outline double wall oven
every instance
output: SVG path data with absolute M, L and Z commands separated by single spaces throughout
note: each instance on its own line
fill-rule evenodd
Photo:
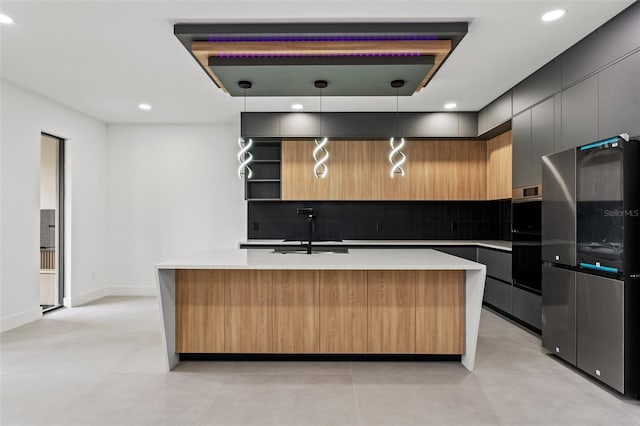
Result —
M 512 219 L 512 263 L 513 285 L 521 289 L 537 295 L 541 295 L 541 222 L 542 186 L 536 186 L 516 188 L 513 192 Z

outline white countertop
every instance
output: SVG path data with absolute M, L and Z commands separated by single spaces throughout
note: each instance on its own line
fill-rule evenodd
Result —
M 474 246 L 506 251 L 511 251 L 512 244 L 510 241 L 496 240 L 343 240 L 341 241 L 329 241 L 313 242 L 313 245 L 321 246 L 325 245 L 334 246 L 339 246 L 343 245 L 350 246 L 390 246 L 388 247 L 398 246 Z M 300 245 L 300 241 L 269 240 L 267 239 L 254 239 L 241 242 L 240 244 L 247 245 L 263 246 L 284 245 Z
M 485 266 L 481 264 L 430 249 L 417 248 L 413 249 L 395 249 L 350 249 L 348 254 L 325 253 L 305 254 L 287 254 L 275 253 L 271 250 L 263 249 L 224 249 L 212 250 L 186 257 L 163 262 L 156 265 L 157 269 L 258 269 L 329 270 L 484 270 Z

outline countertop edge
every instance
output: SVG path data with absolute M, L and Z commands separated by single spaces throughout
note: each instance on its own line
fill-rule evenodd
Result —
M 334 246 L 361 247 L 365 248 L 370 247 L 385 247 L 390 248 L 399 247 L 408 248 L 412 247 L 421 248 L 425 248 L 437 246 L 454 246 L 467 247 L 471 246 L 492 249 L 507 252 L 512 252 L 511 241 L 475 240 L 344 240 L 342 241 L 326 241 L 314 242 L 313 245 L 321 247 L 326 246 Z M 271 239 L 252 239 L 238 242 L 238 247 L 255 247 L 292 246 L 300 245 L 300 241 L 269 240 Z
M 321 254 L 317 256 L 296 254 L 275 254 L 263 248 L 231 249 L 214 249 L 189 256 L 159 262 L 155 265 L 156 271 L 175 269 L 232 269 L 255 270 L 436 270 L 457 270 L 480 271 L 485 270 L 485 265 L 466 259 L 432 249 L 415 247 L 413 248 L 382 248 L 375 250 L 364 248 L 350 248 L 349 254 Z

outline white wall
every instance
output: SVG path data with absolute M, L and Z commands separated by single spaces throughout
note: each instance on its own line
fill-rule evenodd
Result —
M 67 302 L 72 305 L 82 304 L 105 294 L 106 282 L 106 125 L 2 79 L 0 85 L 0 265 L 0 330 L 9 329 L 41 317 L 39 302 L 39 241 L 40 137 L 42 131 L 67 139 L 66 154 L 66 219 L 72 226 L 66 228 L 67 262 L 65 293 Z
M 108 132 L 108 287 L 108 294 L 155 295 L 154 265 L 158 262 L 213 248 L 237 248 L 238 241 L 246 239 L 246 206 L 243 183 L 236 175 L 238 123 L 226 125 L 108 125 Z

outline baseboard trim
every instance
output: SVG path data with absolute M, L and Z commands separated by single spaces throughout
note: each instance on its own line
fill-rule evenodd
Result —
M 4 332 L 21 326 L 37 320 L 41 319 L 43 315 L 41 307 L 37 307 L 17 314 L 2 318 L 0 318 L 0 332 Z
M 107 295 L 106 288 L 102 287 L 79 295 L 67 297 L 64 298 L 64 306 L 69 307 L 75 307 L 83 305 L 94 301 L 103 297 Z
M 152 286 L 110 286 L 106 288 L 106 295 L 111 296 L 156 296 L 157 292 L 156 287 Z

